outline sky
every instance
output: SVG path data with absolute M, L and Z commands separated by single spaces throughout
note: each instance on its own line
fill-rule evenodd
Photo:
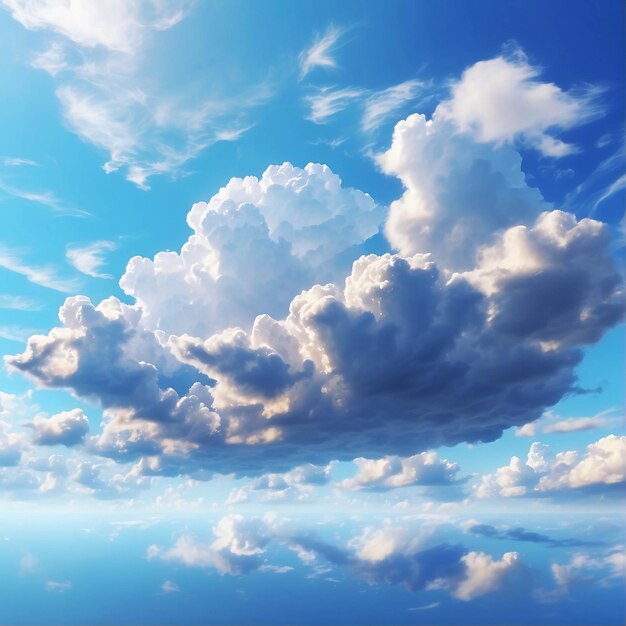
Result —
M 618 1 L 421 1 L 316 3 L 167 0 L 1 0 L 0 5 L 0 332 L 0 622 L 20 624 L 313 624 L 618 624 L 624 622 L 626 435 L 624 431 L 624 169 L 625 71 L 624 6 Z

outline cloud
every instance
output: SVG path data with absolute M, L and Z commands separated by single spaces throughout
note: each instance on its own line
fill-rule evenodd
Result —
M 411 79 L 390 87 L 379 90 L 372 90 L 354 87 L 337 88 L 333 87 L 319 87 L 311 94 L 305 96 L 304 101 L 310 109 L 307 119 L 317 124 L 326 124 L 337 114 L 357 104 L 360 110 L 360 127 L 363 132 L 370 133 L 377 129 L 392 116 L 419 98 L 424 99 L 425 90 L 430 86 L 430 82 L 415 79 Z
M 37 302 L 30 298 L 22 296 L 2 294 L 0 297 L 0 309 L 6 309 L 24 311 L 30 311 L 39 310 L 42 306 Z
M 25 445 L 25 442 L 22 436 L 14 432 L 12 432 L 8 423 L 4 421 L 0 421 L 0 467 L 13 467 L 19 465 Z
M 30 266 L 24 263 L 17 252 L 6 248 L 0 247 L 0 267 L 12 272 L 25 276 L 29 282 L 54 290 L 66 293 L 74 292 L 78 287 L 78 281 L 74 279 L 65 279 L 58 277 L 56 269 L 50 266 Z
M 572 432 L 579 432 L 607 426 L 614 420 L 614 414 L 617 408 L 610 408 L 591 416 L 564 418 L 549 410 L 544 414 L 543 419 L 537 422 L 527 424 L 517 429 L 516 436 L 523 437 L 534 437 L 539 430 L 546 434 L 566 434 Z
M 551 567 L 552 575 L 556 586 L 550 590 L 538 590 L 537 597 L 545 602 L 551 602 L 557 600 L 570 593 L 577 588 L 587 588 L 591 585 L 610 586 L 616 584 L 623 584 L 623 580 L 626 575 L 626 559 L 623 546 L 618 545 L 599 555 L 592 555 L 583 552 L 574 554 L 568 563 L 561 564 L 554 562 Z
M 48 191 L 39 192 L 31 191 L 19 188 L 0 180 L 0 190 L 9 196 L 37 204 L 45 207 L 49 209 L 55 214 L 61 216 L 68 216 L 84 218 L 91 217 L 90 213 L 84 210 L 74 207 L 57 197 L 55 193 Z
M 520 568 L 520 558 L 518 552 L 505 552 L 501 560 L 494 559 L 490 555 L 480 552 L 470 552 L 461 558 L 466 567 L 465 577 L 457 584 L 453 591 L 453 595 L 461 600 L 468 601 L 500 588 L 504 579 Z
M 478 63 L 465 70 L 460 80 L 453 85 L 451 99 L 439 105 L 435 115 L 439 119 L 452 121 L 461 132 L 470 134 L 480 142 L 493 142 L 497 144 L 518 141 L 537 150 L 545 156 L 558 158 L 575 152 L 577 148 L 556 138 L 550 131 L 567 129 L 589 121 L 600 114 L 601 110 L 597 103 L 598 89 L 564 91 L 556 85 L 539 81 L 540 70 L 530 65 L 522 52 L 518 51 L 514 58 L 499 57 Z
M 323 466 L 318 466 L 311 464 L 302 465 L 283 473 L 268 473 L 250 480 L 243 486 L 232 490 L 224 504 L 229 505 L 238 504 L 248 499 L 252 493 L 260 491 L 265 493 L 264 500 L 269 501 L 285 500 L 291 498 L 298 500 L 303 500 L 310 496 L 313 489 L 329 482 L 333 463 Z
M 496 473 L 484 475 L 476 493 L 479 498 L 498 497 L 541 496 L 549 495 L 554 497 L 566 495 L 573 490 L 580 492 L 598 493 L 618 488 L 626 482 L 626 437 L 622 436 L 609 435 L 588 446 L 586 452 L 582 455 L 574 451 L 561 452 L 553 455 L 547 445 L 536 442 L 532 444 L 525 464 L 518 456 L 512 457 L 509 465 L 497 469 Z
M 401 109 L 408 103 L 414 101 L 430 84 L 421 80 L 412 79 L 391 87 L 374 92 L 366 100 L 364 106 L 364 110 L 361 122 L 362 129 L 366 132 L 370 132 L 376 129 L 386 120 Z
M 165 594 L 180 592 L 180 589 L 177 584 L 171 581 L 167 580 L 160 586 L 160 588 Z
M 341 280 L 349 270 L 351 264 L 363 251 L 362 243 L 377 233 L 384 218 L 385 209 L 365 193 L 342 185 L 341 180 L 326 166 L 311 164 L 302 169 L 285 163 L 268 167 L 261 177 L 234 178 L 207 202 L 196 202 L 187 216 L 188 223 L 194 231 L 179 253 L 159 253 L 153 260 L 137 257 L 131 259 L 120 282 L 123 290 L 137 300 L 143 311 L 144 325 L 171 333 L 207 336 L 224 328 L 224 318 L 229 319 L 229 325 L 250 328 L 256 316 L 264 313 L 275 316 L 284 316 L 293 297 L 313 283 Z M 179 306 L 185 306 L 185 315 L 180 315 Z
M 72 588 L 72 583 L 69 581 L 61 581 L 47 580 L 45 584 L 46 590 L 49 591 L 62 593 L 67 591 Z
M 361 99 L 367 92 L 363 89 L 347 87 L 335 89 L 329 87 L 325 87 L 317 90 L 316 94 L 310 95 L 305 97 L 305 101 L 311 109 L 307 119 L 317 124 L 325 124 L 329 119 L 350 106 L 352 102 Z
M 331 24 L 327 28 L 324 34 L 316 37 L 314 42 L 309 48 L 302 51 L 299 56 L 300 72 L 300 78 L 301 80 L 316 68 L 333 69 L 337 67 L 337 63 L 335 59 L 334 54 L 339 40 L 346 31 Z
M 260 571 L 277 570 L 276 566 L 265 562 L 265 555 L 270 543 L 275 542 L 295 552 L 308 565 L 316 569 L 318 559 L 340 567 L 370 585 L 400 585 L 412 591 L 438 589 L 444 589 L 461 600 L 468 601 L 499 589 L 512 577 L 526 572 L 517 553 L 505 553 L 500 561 L 483 552 L 468 552 L 461 546 L 443 543 L 431 545 L 432 529 L 419 529 L 387 523 L 377 528 L 368 527 L 349 541 L 346 547 L 331 544 L 312 533 L 294 531 L 285 526 L 284 521 L 271 518 L 245 518 L 239 515 L 228 515 L 220 520 L 212 530 L 217 539 L 210 543 L 201 543 L 186 535 L 177 540 L 171 548 L 164 549 L 153 544 L 148 550 L 148 558 L 156 558 L 195 567 L 212 567 L 220 574 L 239 575 Z
M 500 529 L 494 526 L 487 524 L 482 524 L 473 520 L 460 524 L 465 531 L 473 534 L 492 539 L 496 539 L 508 541 L 530 542 L 532 543 L 543 544 L 549 547 L 562 548 L 583 547 L 603 545 L 601 542 L 583 540 L 574 538 L 556 539 L 543 534 L 527 530 L 521 527 Z
M 94 0 L 82 0 L 75 2 L 60 4 L 51 0 L 3 0 L 3 3 L 17 21 L 30 30 L 51 30 L 82 46 L 90 48 L 100 46 L 108 50 L 126 53 L 135 52 L 140 46 L 149 30 L 164 30 L 174 25 L 183 18 L 190 4 L 184 0 L 166 4 L 157 0 L 144 0 L 129 4 L 121 0 L 112 0 L 104 4 Z
M 116 244 L 111 241 L 96 241 L 84 246 L 79 247 L 71 246 L 67 248 L 66 255 L 67 259 L 76 269 L 84 274 L 97 278 L 112 278 L 110 274 L 100 272 L 100 268 L 104 265 L 106 253 L 116 249 Z
M 496 440 L 506 428 L 530 424 L 569 392 L 577 391 L 575 368 L 583 356 L 581 346 L 595 342 L 623 317 L 623 285 L 611 254 L 609 229 L 600 222 L 555 209 L 526 183 L 519 153 L 511 142 L 483 141 L 437 114 L 430 120 L 415 114 L 397 124 L 390 149 L 378 158 L 382 168 L 405 184 L 404 194 L 390 206 L 384 229 L 393 253 L 367 254 L 369 238 L 378 235 L 386 211 L 367 194 L 344 186 L 326 165 L 270 166 L 261 177 L 234 178 L 207 202 L 195 203 L 187 218 L 193 233 L 179 252 L 160 252 L 153 260 L 136 257 L 130 261 L 120 287 L 136 301 L 129 306 L 112 297 L 95 306 L 86 297 L 69 298 L 60 312 L 61 324 L 46 336 L 32 336 L 23 354 L 7 357 L 6 363 L 45 387 L 60 388 L 97 402 L 105 409 L 102 430 L 89 441 L 96 451 L 123 462 L 138 462 L 145 474 L 208 476 L 213 472 L 253 475 L 279 474 L 304 463 L 322 466 L 334 459 L 410 456 L 441 445 Z M 497 488 L 516 496 L 533 480 L 537 464 L 518 461 L 494 478 Z
M 33 160 L 19 157 L 3 157 L 2 160 L 3 165 L 9 167 L 34 166 L 39 166 L 40 164 Z
M 457 484 L 456 474 L 459 470 L 459 466 L 444 459 L 439 458 L 435 452 L 425 452 L 405 458 L 394 456 L 389 456 L 378 459 L 357 458 L 353 460 L 357 468 L 357 472 L 353 477 L 342 480 L 341 485 L 344 489 L 358 490 L 363 489 L 377 490 L 419 485 L 424 486 L 447 486 Z
M 536 433 L 537 427 L 536 423 L 529 423 L 523 425 L 516 429 L 515 435 L 519 437 L 534 437 Z
M 611 423 L 611 416 L 615 413 L 616 409 L 610 408 L 595 415 L 587 417 L 581 417 L 559 418 L 559 416 L 551 414 L 549 416 L 555 420 L 545 425 L 541 431 L 547 434 L 577 432 L 591 430 L 597 428 L 606 426 Z
M 89 432 L 89 422 L 87 418 L 83 413 L 81 409 L 72 409 L 74 410 L 60 412 L 48 418 L 41 417 L 37 417 L 32 421 L 31 425 L 33 429 L 33 442 L 38 445 L 43 445 L 47 446 L 54 445 L 74 446 L 83 443 L 85 438 Z
M 236 575 L 247 574 L 260 568 L 264 562 L 263 555 L 270 540 L 267 523 L 261 518 L 245 518 L 240 515 L 232 514 L 221 518 L 213 529 L 216 539 L 208 544 L 199 543 L 186 534 L 179 538 L 171 548 L 164 550 L 152 545 L 148 550 L 148 558 L 158 558 L 162 560 L 178 562 L 188 566 L 203 567 L 212 567 L 221 575 Z
M 46 50 L 34 57 L 32 65 L 54 76 L 57 94 L 66 126 L 80 138 L 110 155 L 103 168 L 108 173 L 123 170 L 126 179 L 143 189 L 149 189 L 149 178 L 159 175 L 176 176 L 187 162 L 218 141 L 234 140 L 251 124 L 246 121 L 246 113 L 270 97 L 271 91 L 267 83 L 251 85 L 249 81 L 228 89 L 217 74 L 209 76 L 205 82 L 173 83 L 162 71 L 162 64 L 154 60 L 154 53 L 168 55 L 168 49 L 151 45 L 159 33 L 175 26 L 192 10 L 194 2 L 186 0 L 165 3 L 160 0 L 142 0 L 130 3 L 116 0 L 104 3 L 88 0 L 61 5 L 47 1 L 5 0 L 5 4 L 15 19 L 28 29 L 44 31 L 51 40 Z

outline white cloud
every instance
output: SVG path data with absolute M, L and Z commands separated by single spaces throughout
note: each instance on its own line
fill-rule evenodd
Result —
M 137 257 L 131 259 L 120 282 L 122 289 L 140 302 L 145 325 L 169 332 L 196 334 L 205 336 L 222 329 L 224 317 L 228 318 L 228 324 L 250 328 L 256 316 L 261 314 L 280 315 L 286 312 L 292 298 L 315 281 L 325 282 L 340 279 L 363 250 L 359 244 L 377 232 L 384 217 L 384 207 L 375 203 L 369 195 L 342 185 L 340 179 L 326 166 L 310 164 L 303 169 L 286 164 L 268 167 L 261 177 L 234 178 L 207 202 L 196 202 L 186 219 L 194 232 L 179 252 L 160 253 L 153 260 Z M 184 304 L 185 315 L 178 308 Z
M 515 434 L 519 437 L 534 437 L 536 433 L 537 428 L 535 423 L 528 423 L 516 429 Z
M 1 294 L 0 297 L 0 309 L 6 309 L 24 311 L 30 311 L 39 310 L 42 306 L 36 301 L 27 297 L 15 295 Z
M 74 410 L 60 412 L 48 418 L 40 417 L 36 417 L 33 421 L 31 425 L 34 431 L 33 438 L 34 443 L 40 445 L 59 445 L 72 446 L 82 443 L 89 432 L 89 423 L 87 418 L 84 414 L 81 409 L 72 409 Z
M 407 104 L 414 101 L 430 84 L 420 80 L 412 79 L 391 87 L 372 93 L 367 99 L 364 104 L 364 110 L 361 122 L 362 129 L 367 132 L 374 130 L 378 127 L 391 116 L 395 114 Z
M 9 196 L 35 203 L 50 209 L 53 213 L 61 216 L 86 217 L 91 217 L 90 213 L 84 210 L 73 207 L 57 197 L 53 192 L 49 191 L 37 192 L 25 190 L 8 184 L 0 179 L 0 190 Z
M 245 518 L 240 515 L 232 514 L 221 518 L 213 529 L 215 540 L 210 543 L 200 543 L 188 535 L 181 536 L 171 548 L 164 550 L 152 545 L 148 550 L 148 558 L 157 558 L 167 561 L 179 562 L 187 566 L 212 567 L 220 574 L 239 575 L 258 570 L 263 564 L 262 556 L 271 538 L 267 522 L 259 518 Z
M 9 167 L 32 166 L 39 166 L 40 164 L 33 160 L 24 158 L 16 157 L 5 157 L 2 159 L 3 165 Z
M 289 498 L 301 501 L 309 497 L 315 487 L 326 484 L 330 479 L 333 462 L 325 466 L 318 466 L 311 464 L 302 465 L 283 473 L 269 473 L 250 480 L 243 486 L 232 490 L 224 504 L 229 505 L 235 505 L 247 500 L 253 492 L 261 491 L 265 494 L 263 500 L 268 501 L 285 500 Z
M 509 466 L 499 467 L 494 474 L 485 475 L 475 493 L 479 498 L 553 495 L 555 497 L 576 489 L 586 489 L 596 493 L 626 483 L 626 437 L 622 436 L 609 435 L 588 446 L 586 452 L 582 455 L 574 451 L 559 452 L 554 456 L 547 445 L 536 442 L 532 444 L 525 464 L 519 457 L 512 457 Z
M 99 46 L 112 51 L 130 53 L 137 50 L 150 30 L 164 30 L 174 25 L 183 18 L 190 2 L 182 0 L 166 3 L 159 0 L 142 0 L 130 3 L 123 0 L 108 0 L 104 3 L 97 0 L 76 0 L 66 3 L 60 3 L 53 0 L 3 0 L 3 4 L 10 10 L 14 18 L 29 30 L 51 30 L 82 46 L 89 47 Z
M 63 581 L 47 580 L 45 585 L 47 591 L 62 593 L 67 591 L 72 588 L 72 583 L 69 581 Z
M 337 67 L 337 63 L 334 56 L 338 41 L 346 30 L 330 25 L 323 35 L 318 35 L 311 47 L 301 52 L 299 56 L 300 72 L 300 80 L 305 77 L 316 68 L 332 69 Z
M 32 65 L 48 72 L 54 77 L 57 95 L 67 127 L 87 142 L 108 153 L 109 157 L 103 168 L 108 173 L 122 170 L 127 179 L 143 189 L 148 189 L 150 177 L 161 175 L 176 176 L 189 160 L 217 141 L 234 141 L 251 125 L 245 120 L 247 111 L 268 99 L 272 93 L 268 84 L 249 85 L 251 81 L 229 89 L 216 73 L 207 79 L 202 93 L 196 82 L 174 84 L 160 73 L 161 65 L 154 54 L 168 54 L 168 49 L 151 47 L 153 54 L 146 55 L 146 50 L 159 32 L 173 27 L 187 15 L 194 5 L 190 0 L 177 0 L 167 3 L 160 0 L 140 0 L 136 2 L 84 0 L 61 4 L 47 0 L 5 0 L 5 4 L 15 19 L 27 28 L 52 34 L 52 40 L 47 49 L 34 58 Z
M 180 592 L 180 589 L 177 584 L 169 580 L 167 580 L 160 586 L 161 590 L 165 593 L 173 593 Z
M 499 144 L 518 140 L 550 157 L 561 157 L 578 150 L 574 145 L 567 144 L 556 138 L 550 131 L 566 129 L 579 125 L 597 116 L 601 112 L 596 104 L 597 90 L 589 90 L 577 93 L 573 91 L 565 92 L 555 84 L 538 81 L 540 70 L 530 65 L 525 57 L 519 53 L 515 59 L 499 57 L 477 63 L 466 70 L 460 80 L 454 84 L 451 99 L 439 105 L 435 114 L 437 119 L 452 121 L 462 133 L 469 133 L 479 141 Z
M 515 552 L 508 552 L 504 554 L 501 560 L 495 560 L 490 555 L 480 552 L 470 552 L 461 559 L 467 567 L 465 576 L 454 588 L 453 595 L 461 600 L 468 601 L 498 589 L 502 584 L 504 578 L 520 567 L 519 553 Z
M 305 97 L 305 101 L 310 108 L 310 112 L 307 118 L 317 124 L 324 124 L 333 116 L 349 107 L 353 102 L 362 98 L 367 92 L 361 89 L 348 87 L 335 89 L 329 87 L 319 88 L 316 93 Z
M 543 432 L 547 434 L 558 433 L 565 433 L 585 431 L 608 425 L 611 422 L 605 417 L 598 415 L 599 416 L 588 417 L 566 418 L 547 425 L 543 428 Z
M 65 293 L 68 293 L 76 290 L 79 284 L 77 280 L 73 279 L 63 279 L 58 276 L 55 268 L 48 266 L 30 266 L 25 264 L 15 251 L 0 247 L 0 267 L 12 272 L 22 275 L 30 282 L 47 288 Z
M 360 458 L 354 459 L 354 463 L 357 467 L 357 473 L 353 476 L 342 481 L 341 486 L 345 489 L 357 490 L 362 489 L 389 489 L 414 485 L 449 485 L 457 482 L 455 477 L 459 469 L 458 465 L 438 457 L 435 452 L 425 452 L 404 458 L 395 456 L 389 456 L 378 459 L 370 459 Z
M 96 241 L 84 246 L 69 246 L 66 252 L 66 256 L 69 262 L 79 271 L 89 276 L 100 278 L 113 278 L 110 274 L 103 273 L 99 270 L 106 262 L 105 257 L 106 253 L 115 250 L 117 246 L 113 241 Z

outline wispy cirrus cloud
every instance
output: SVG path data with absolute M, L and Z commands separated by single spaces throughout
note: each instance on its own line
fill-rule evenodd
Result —
M 0 294 L 0 309 L 6 309 L 23 311 L 38 310 L 42 307 L 38 302 L 30 298 L 18 295 Z
M 112 278 L 111 274 L 103 273 L 100 268 L 106 263 L 105 255 L 110 252 L 116 249 L 117 245 L 111 241 L 102 240 L 96 241 L 84 246 L 69 246 L 66 252 L 66 256 L 68 260 L 78 271 L 89 276 L 97 278 Z
M 429 81 L 424 81 L 416 79 L 411 79 L 398 84 L 378 90 L 374 90 L 355 87 L 336 88 L 332 87 L 322 87 L 304 97 L 304 101 L 310 110 L 306 118 L 317 124 L 326 124 L 339 113 L 351 107 L 356 107 L 360 119 L 360 128 L 365 133 L 371 133 L 377 129 L 394 115 L 399 113 L 408 105 L 419 99 L 428 98 L 428 91 L 433 84 Z
M 407 104 L 416 100 L 431 85 L 430 81 L 423 81 L 415 79 L 411 79 L 394 86 L 374 92 L 367 99 L 364 105 L 364 109 L 361 122 L 362 129 L 367 132 L 373 131 L 391 116 L 399 111 Z
M 64 293 L 69 293 L 76 290 L 79 286 L 79 282 L 75 279 L 69 279 L 60 277 L 57 272 L 56 268 L 48 265 L 40 266 L 32 266 L 25 263 L 22 259 L 17 251 L 0 246 L 0 267 L 23 276 L 30 282 L 50 289 Z
M 347 108 L 355 101 L 362 98 L 367 92 L 365 90 L 357 88 L 347 88 L 335 89 L 328 87 L 318 89 L 317 93 L 305 97 L 305 102 L 310 108 L 308 119 L 317 124 L 325 124 L 329 119 Z
M 66 126 L 83 140 L 109 155 L 102 168 L 108 173 L 121 171 L 126 179 L 143 189 L 149 188 L 149 178 L 161 175 L 175 176 L 192 159 L 217 141 L 235 141 L 251 127 L 245 114 L 272 96 L 273 91 L 269 84 L 259 81 L 226 88 L 218 79 L 174 83 L 162 70 L 162 64 L 146 51 L 160 31 L 168 30 L 177 24 L 192 10 L 194 3 L 188 0 L 166 3 L 159 0 L 145 0 L 129 3 L 116 0 L 104 3 L 89 1 L 62 4 L 44 1 L 5 0 L 4 4 L 15 19 L 28 29 L 42 31 L 53 38 L 47 48 L 33 59 L 32 65 L 51 74 L 56 82 L 56 92 Z M 150 46 L 151 51 L 167 56 L 168 50 Z
M 83 217 L 92 217 L 90 212 L 74 207 L 58 197 L 53 191 L 32 191 L 28 190 L 8 184 L 4 181 L 0 179 L 0 192 L 4 192 L 5 196 L 7 196 L 34 203 L 49 209 L 54 213 L 61 216 Z
M 300 80 L 304 78 L 312 71 L 316 68 L 321 68 L 332 69 L 337 67 L 337 62 L 334 54 L 340 39 L 345 32 L 345 29 L 337 27 L 331 24 L 322 35 L 317 35 L 312 45 L 308 48 L 302 51 L 299 56 L 300 72 Z

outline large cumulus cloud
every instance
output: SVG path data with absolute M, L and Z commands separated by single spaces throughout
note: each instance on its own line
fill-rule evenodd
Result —
M 127 293 L 135 297 L 142 308 L 144 325 L 169 332 L 209 334 L 230 325 L 250 326 L 257 314 L 284 315 L 292 297 L 313 283 L 340 280 L 361 252 L 363 242 L 377 233 L 384 218 L 384 208 L 374 202 L 368 194 L 342 186 L 340 179 L 325 165 L 309 164 L 303 169 L 287 164 L 269 166 L 261 177 L 234 178 L 207 202 L 196 203 L 186 219 L 194 232 L 179 252 L 160 252 L 153 260 L 137 257 L 131 259 L 120 284 Z
M 580 345 L 594 342 L 623 315 L 621 280 L 609 252 L 609 234 L 604 224 L 556 210 L 526 183 L 513 135 L 493 136 L 465 127 L 443 111 L 458 110 L 462 88 L 429 119 L 415 114 L 397 125 L 390 149 L 378 159 L 383 170 L 400 178 L 406 189 L 390 208 L 385 225 L 390 253 L 363 255 L 365 240 L 378 232 L 383 210 L 366 193 L 346 188 L 326 166 L 270 166 L 261 178 L 234 179 L 208 202 L 194 205 L 187 219 L 194 232 L 180 252 L 159 253 L 154 260 L 132 258 L 120 285 L 137 301 L 131 307 L 112 297 L 96 306 L 84 297 L 70 298 L 61 310 L 61 326 L 29 340 L 25 353 L 7 359 L 8 364 L 48 387 L 59 387 L 98 401 L 105 408 L 103 429 L 88 442 L 94 451 L 127 461 L 141 457 L 146 473 L 196 473 L 204 470 L 253 474 L 283 471 L 296 465 L 365 456 L 410 455 L 436 446 L 497 439 L 506 428 L 530 423 L 577 385 L 573 370 L 581 358 Z M 527 95 L 540 84 L 531 73 L 514 83 Z M 542 133 L 560 125 L 551 120 L 528 127 Z

